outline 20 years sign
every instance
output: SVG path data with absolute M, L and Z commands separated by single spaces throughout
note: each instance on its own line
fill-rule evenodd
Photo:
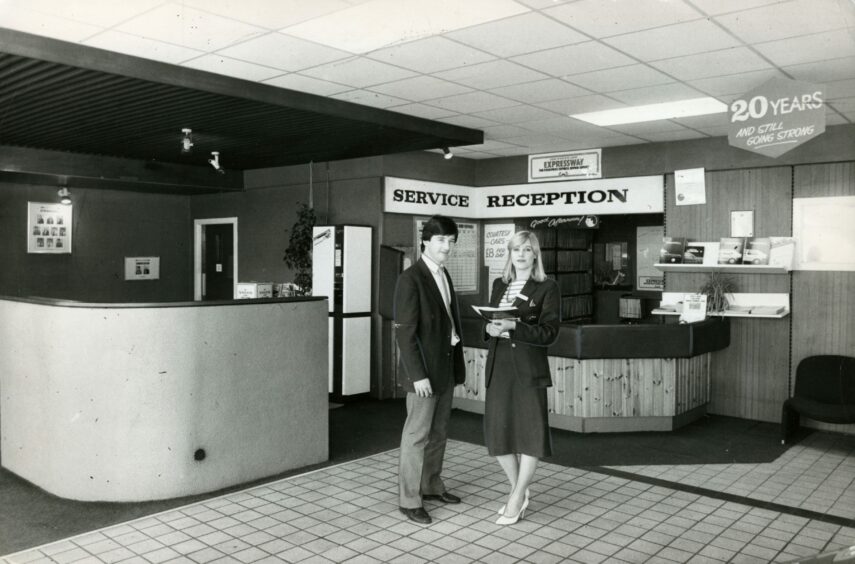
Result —
M 730 128 L 728 137 L 729 145 L 775 158 L 825 132 L 825 109 L 823 88 L 818 85 L 775 77 L 754 90 L 733 101 L 730 105 Z

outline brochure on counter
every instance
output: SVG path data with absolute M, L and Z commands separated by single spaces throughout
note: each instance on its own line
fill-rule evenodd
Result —
M 479 306 L 472 305 L 473 310 L 483 319 L 487 321 L 491 321 L 501 319 L 520 320 L 520 311 L 515 307 L 501 307 Z

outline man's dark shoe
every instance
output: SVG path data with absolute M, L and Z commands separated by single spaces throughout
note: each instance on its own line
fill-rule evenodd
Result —
M 458 504 L 462 501 L 460 498 L 446 491 L 441 494 L 426 494 L 421 497 L 425 500 L 438 501 L 443 503 L 450 504 Z
M 422 524 L 430 524 L 432 520 L 429 514 L 423 507 L 409 508 L 399 507 L 400 512 L 410 520 Z

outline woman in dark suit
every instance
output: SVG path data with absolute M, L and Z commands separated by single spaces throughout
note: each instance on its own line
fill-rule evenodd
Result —
M 515 234 L 508 243 L 508 258 L 502 277 L 494 281 L 489 304 L 494 307 L 516 306 L 520 312 L 519 320 L 504 319 L 488 322 L 485 329 L 489 342 L 486 370 L 485 442 L 490 455 L 495 456 L 509 479 L 511 492 L 496 523 L 502 525 L 516 523 L 523 516 L 529 502 L 529 490 L 539 459 L 551 455 L 551 438 L 549 429 L 546 388 L 552 385 L 546 349 L 558 338 L 560 318 L 560 293 L 556 282 L 545 276 L 538 240 L 533 233 L 522 231 Z

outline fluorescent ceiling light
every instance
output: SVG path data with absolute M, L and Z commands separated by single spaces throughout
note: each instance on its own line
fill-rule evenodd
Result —
M 600 126 L 605 126 L 634 123 L 727 112 L 728 106 L 715 98 L 706 97 L 677 101 L 616 109 L 570 115 L 570 117 Z

